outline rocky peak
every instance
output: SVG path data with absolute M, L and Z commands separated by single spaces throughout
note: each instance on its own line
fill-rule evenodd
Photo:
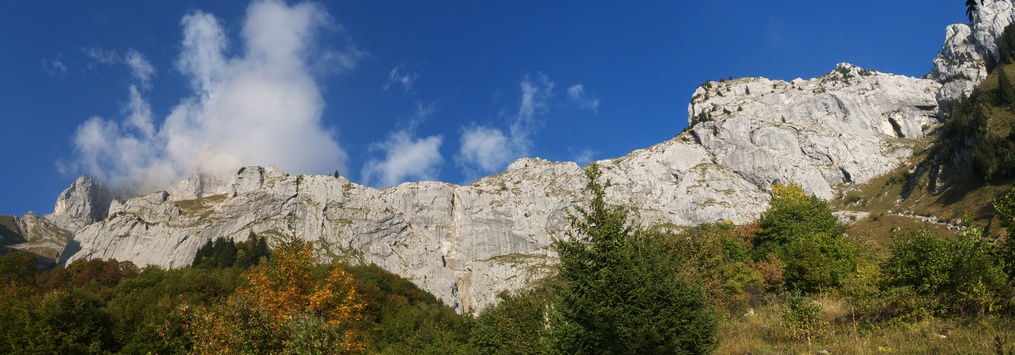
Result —
M 210 174 L 201 172 L 195 170 L 185 179 L 170 188 L 168 192 L 171 199 L 177 201 L 188 200 L 226 193 L 235 179 L 235 176 Z
M 95 181 L 91 176 L 83 175 L 74 181 L 71 186 L 66 189 L 59 195 L 55 204 L 53 213 L 44 216 L 62 228 L 74 232 L 79 230 L 85 225 L 101 218 L 107 214 L 111 202 L 122 194 L 117 192 L 100 182 Z
M 975 86 L 987 77 L 986 58 L 998 59 L 997 40 L 1007 26 L 1015 20 L 1015 7 L 1010 0 L 982 0 L 974 12 L 972 24 L 954 24 L 946 27 L 946 39 L 941 51 L 933 61 L 934 67 L 927 77 L 944 84 L 935 97 L 943 109 L 947 109 L 952 102 L 970 94 Z
M 865 182 L 892 169 L 912 152 L 900 138 L 921 138 L 937 121 L 935 94 L 941 86 L 936 81 L 888 74 L 843 63 L 830 73 L 810 80 L 796 79 L 790 82 L 760 78 L 745 78 L 721 82 L 708 82 L 697 89 L 688 108 L 690 132 L 696 142 L 700 144 L 711 162 L 731 169 L 760 189 L 767 190 L 772 183 L 798 182 L 809 192 L 826 199 L 832 197 L 835 184 Z
M 73 237 L 71 233 L 61 228 L 49 220 L 38 216 L 31 211 L 20 217 L 14 216 L 0 216 L 0 244 L 5 247 L 34 253 L 41 257 L 37 261 L 49 260 L 38 265 L 40 266 L 51 266 L 53 262 L 67 243 Z

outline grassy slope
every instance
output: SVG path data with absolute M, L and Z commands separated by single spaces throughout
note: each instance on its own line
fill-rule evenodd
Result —
M 935 145 L 939 144 L 939 135 L 935 133 L 915 143 L 914 155 L 904 164 L 890 173 L 862 185 L 843 186 L 839 197 L 829 202 L 835 210 L 869 211 L 871 217 L 851 224 L 846 231 L 850 234 L 872 238 L 884 245 L 893 233 L 920 230 L 927 230 L 933 234 L 942 235 L 949 233 L 949 225 L 956 226 L 965 215 L 971 214 L 977 224 L 987 227 L 993 238 L 1003 235 L 997 226 L 991 202 L 995 197 L 1011 189 L 1012 180 L 985 183 L 970 166 L 965 172 L 955 168 L 945 170 L 951 176 L 936 191 L 931 192 L 929 168 L 933 159 L 951 160 L 951 157 L 936 156 Z M 987 131 L 1004 137 L 1015 125 L 1015 115 L 1010 107 L 982 106 L 989 114 Z M 999 82 L 996 70 L 976 88 L 973 95 L 997 95 Z M 1010 77 L 1015 77 L 1015 64 L 1001 67 Z M 934 217 L 936 221 L 927 219 L 922 217 Z

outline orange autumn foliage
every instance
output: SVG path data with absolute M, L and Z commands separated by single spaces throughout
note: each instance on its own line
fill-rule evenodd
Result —
M 303 353 L 323 351 L 330 353 L 358 353 L 364 350 L 363 343 L 356 338 L 352 325 L 362 317 L 361 312 L 366 305 L 359 299 L 352 275 L 339 266 L 333 266 L 327 276 L 319 279 L 314 276 L 312 242 L 293 239 L 278 248 L 272 263 L 255 267 L 247 277 L 247 284 L 230 297 L 223 306 L 194 312 L 192 319 L 195 353 Z

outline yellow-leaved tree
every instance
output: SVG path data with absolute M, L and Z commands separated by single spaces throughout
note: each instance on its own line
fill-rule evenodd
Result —
M 361 312 L 365 305 L 358 297 L 352 275 L 336 264 L 325 276 L 315 278 L 312 243 L 294 238 L 284 243 L 276 250 L 270 263 L 254 268 L 247 277 L 247 283 L 221 305 L 210 309 L 197 309 L 189 315 L 189 331 L 194 340 L 193 349 L 196 353 L 220 353 L 329 354 L 358 353 L 365 351 L 362 342 L 357 339 L 353 326 L 361 317 Z

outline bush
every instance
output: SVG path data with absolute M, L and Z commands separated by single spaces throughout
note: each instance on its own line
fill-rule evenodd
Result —
M 919 297 L 924 308 L 935 314 L 972 314 L 981 315 L 994 311 L 997 304 L 1002 301 L 1009 288 L 1003 262 L 999 257 L 999 246 L 981 238 L 982 229 L 967 227 L 965 231 L 950 239 L 935 238 L 925 232 L 913 233 L 893 238 L 895 244 L 889 257 L 882 266 L 888 287 L 909 287 Z
M 840 237 L 821 233 L 809 233 L 800 236 L 784 247 L 785 270 L 784 275 L 787 285 L 792 289 L 807 292 L 813 292 L 830 287 L 838 287 L 844 278 L 856 270 L 857 259 L 860 255 L 860 249 L 854 244 Z
M 777 259 L 786 266 L 782 275 L 787 286 L 793 289 L 805 292 L 812 292 L 825 288 L 839 286 L 842 279 L 855 270 L 856 260 L 860 254 L 859 248 L 850 242 L 841 238 L 842 228 L 826 203 L 812 195 L 807 195 L 800 186 L 795 184 L 781 185 L 773 185 L 773 197 L 770 202 L 771 208 L 762 215 L 759 231 L 753 241 L 755 246 L 754 255 L 758 262 L 765 261 L 771 263 Z
M 471 342 L 477 353 L 488 354 L 537 354 L 542 352 L 541 340 L 543 333 L 546 310 L 554 294 L 553 290 L 545 284 L 534 289 L 514 295 L 503 293 L 498 296 L 502 299 L 498 304 L 483 311 L 476 320 L 472 335 Z
M 787 331 L 791 339 L 811 341 L 822 337 L 828 334 L 830 330 L 830 324 L 822 319 L 822 307 L 818 302 L 799 293 L 792 293 L 786 301 L 786 305 L 783 311 L 783 326 Z
M 15 282 L 31 282 L 37 270 L 33 254 L 21 251 L 17 251 L 0 255 L 0 286 Z
M 762 216 L 760 222 L 760 229 L 753 241 L 755 246 L 755 260 L 760 260 L 770 253 L 780 256 L 782 252 L 782 248 L 800 236 L 817 233 L 832 235 L 842 235 L 842 228 L 825 202 L 812 195 L 807 195 L 800 185 L 793 184 L 783 185 L 777 184 L 772 186 L 773 196 L 770 202 L 770 208 Z

